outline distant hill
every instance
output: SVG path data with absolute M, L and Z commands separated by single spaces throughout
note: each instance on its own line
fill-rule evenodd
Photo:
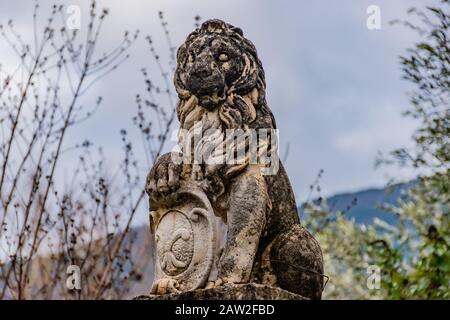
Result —
M 327 202 L 332 211 L 346 211 L 346 216 L 350 218 L 354 218 L 357 223 L 371 224 L 375 217 L 382 219 L 390 223 L 395 223 L 395 217 L 391 214 L 384 211 L 378 207 L 382 204 L 391 204 L 395 205 L 402 196 L 404 196 L 406 190 L 410 189 L 417 181 L 411 181 L 411 182 L 394 185 L 387 190 L 383 188 L 372 188 L 350 193 L 341 193 L 327 198 Z M 299 211 L 303 213 L 302 206 Z

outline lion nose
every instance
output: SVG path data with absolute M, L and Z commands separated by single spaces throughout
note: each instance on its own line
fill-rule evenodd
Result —
M 192 75 L 198 78 L 206 78 L 210 76 L 211 76 L 212 73 L 211 68 L 208 67 L 206 63 L 202 63 L 194 65 L 194 67 L 192 71 Z

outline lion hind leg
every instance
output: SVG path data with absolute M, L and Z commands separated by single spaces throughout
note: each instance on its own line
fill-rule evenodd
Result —
M 270 261 L 276 276 L 277 282 L 280 287 L 291 292 L 299 294 L 307 298 L 314 299 L 321 299 L 323 287 L 323 256 L 319 245 L 317 241 L 304 227 L 299 224 L 295 224 L 288 232 L 279 234 L 273 241 L 270 252 Z

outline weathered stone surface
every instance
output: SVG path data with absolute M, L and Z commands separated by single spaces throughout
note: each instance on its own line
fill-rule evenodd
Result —
M 180 153 L 168 153 L 159 158 L 148 175 L 146 189 L 150 199 L 151 227 L 156 243 L 154 294 L 178 293 L 182 296 L 193 294 L 184 292 L 204 288 L 211 289 L 210 293 L 224 294 L 239 293 L 239 288 L 251 296 L 255 283 L 269 286 L 261 292 L 271 287 L 277 287 L 311 299 L 320 299 L 323 285 L 323 259 L 319 244 L 307 230 L 300 225 L 295 198 L 287 175 L 277 155 L 276 126 L 274 118 L 266 101 L 264 71 L 255 47 L 243 34 L 242 30 L 219 20 L 208 20 L 188 36 L 177 52 L 177 65 L 174 82 L 179 99 L 177 113 L 181 129 L 179 136 Z M 224 284 L 252 283 L 242 287 L 228 287 Z M 228 161 L 230 156 L 241 154 L 241 161 Z M 229 139 L 230 130 L 241 141 Z M 256 148 L 256 160 L 252 157 Z
M 193 291 L 189 291 L 177 294 L 176 293 L 159 295 L 142 295 L 134 298 L 137 300 L 308 300 L 301 296 L 279 288 L 270 286 L 252 283 L 248 284 L 227 284 L 216 288 L 206 289 L 198 289 Z

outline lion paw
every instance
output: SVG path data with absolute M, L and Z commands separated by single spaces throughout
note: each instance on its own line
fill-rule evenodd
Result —
M 174 279 L 170 278 L 162 278 L 154 283 L 152 287 L 151 293 L 154 294 L 160 295 L 170 293 L 178 293 L 181 291 L 179 290 L 178 290 L 180 286 L 178 281 Z
M 205 289 L 210 289 L 219 287 L 227 283 L 227 282 L 222 279 L 223 278 L 219 278 L 214 281 L 208 281 L 208 282 L 205 287 Z
M 147 193 L 154 199 L 158 199 L 178 190 L 180 183 L 181 165 L 173 162 L 171 158 L 171 153 L 167 153 L 161 157 L 153 167 L 149 174 L 147 178 L 146 189 Z

